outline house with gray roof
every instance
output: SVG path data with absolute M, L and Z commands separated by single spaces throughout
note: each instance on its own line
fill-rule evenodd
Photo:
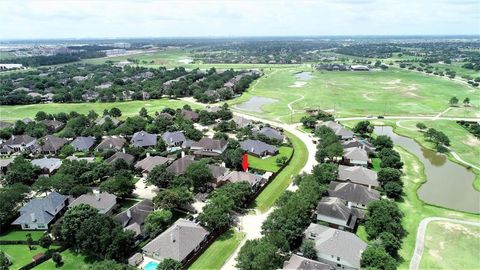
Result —
M 224 166 L 221 166 L 212 164 L 208 164 L 207 166 L 210 170 L 212 174 L 213 178 L 213 185 L 215 186 L 217 185 L 219 181 L 221 181 L 223 177 L 224 177 L 230 172 L 229 169 Z
M 58 121 L 54 119 L 52 120 L 46 119 L 41 121 L 39 121 L 48 127 L 46 128 L 50 131 L 48 132 L 57 132 L 61 130 L 65 125 L 63 122 Z
M 370 161 L 368 155 L 368 153 L 363 149 L 355 147 L 351 147 L 353 148 L 348 148 L 344 149 L 344 153 L 342 158 L 342 162 L 347 165 L 360 166 L 362 166 L 367 167 Z
M 9 165 L 13 162 L 14 159 L 2 159 L 4 158 L 0 159 L 0 176 L 5 174 L 7 170 Z
M 131 139 L 131 144 L 136 147 L 141 147 L 146 148 L 151 147 L 155 147 L 157 142 L 157 135 L 155 134 L 151 134 L 144 131 L 141 131 L 134 133 Z
M 342 230 L 355 231 L 358 219 L 351 207 L 348 207 L 346 201 L 339 198 L 333 197 L 323 197 L 317 206 L 316 211 L 317 219 L 321 224 L 321 222 L 326 223 L 330 227 Z
M 243 128 L 247 127 L 251 125 L 253 121 L 250 120 L 240 116 L 235 116 L 237 115 L 233 116 L 233 119 L 232 119 L 235 124 L 237 128 Z
M 3 121 L 0 121 L 0 129 L 3 129 L 12 127 L 13 125 L 14 124 Z
M 270 155 L 274 155 L 278 153 L 278 149 L 274 146 L 268 144 L 264 142 L 257 140 L 252 140 L 248 139 L 250 140 L 241 141 L 240 144 L 241 149 L 250 154 L 255 155 L 253 156 L 264 157 Z
M 92 148 L 95 143 L 95 138 L 91 136 L 87 137 L 76 137 L 71 143 L 72 147 L 77 151 L 88 151 Z
M 82 204 L 86 204 L 91 206 L 96 209 L 97 209 L 100 214 L 110 214 L 113 210 L 117 202 L 117 196 L 104 192 L 99 193 L 94 193 L 84 194 L 80 196 L 70 203 L 68 207 L 71 208 L 78 205 Z
M 195 222 L 180 218 L 170 227 L 154 239 L 145 245 L 142 249 L 143 255 L 160 261 L 167 258 L 170 258 L 183 263 L 195 252 L 199 250 L 209 234 L 207 230 Z
M 117 151 L 121 150 L 126 142 L 126 141 L 124 138 L 115 136 L 108 136 L 110 137 L 105 137 L 102 141 L 95 149 L 98 151 L 113 150 L 117 150 Z
M 272 140 L 281 141 L 283 141 L 285 137 L 284 136 L 281 132 L 276 129 L 269 127 L 264 127 L 259 130 L 254 132 L 255 135 L 259 134 L 263 135 Z
M 40 151 L 45 154 L 56 154 L 67 142 L 68 144 L 68 140 L 63 138 L 58 137 L 54 135 L 47 135 L 39 139 Z
M 57 158 L 50 158 L 44 157 L 40 159 L 35 159 L 31 161 L 31 164 L 40 167 L 42 170 L 43 174 L 47 175 L 51 175 L 56 171 L 59 169 L 62 164 L 62 160 L 61 160 Z
M 108 115 L 105 116 L 95 121 L 96 126 L 97 125 L 101 125 L 100 126 L 104 124 L 107 119 L 110 119 L 114 125 L 115 126 L 119 126 L 117 125 L 121 122 L 118 119 L 111 117 Z
M 222 185 L 228 182 L 232 183 L 245 182 L 249 183 L 254 191 L 257 190 L 266 183 L 267 179 L 266 179 L 259 175 L 254 174 L 249 172 L 241 171 L 232 171 L 226 175 L 219 181 L 218 185 Z
M 228 143 L 226 140 L 220 139 L 213 139 L 205 137 L 200 140 L 201 141 L 195 142 L 191 145 L 191 149 L 196 156 L 214 157 L 218 157 L 219 156 L 226 150 Z
M 375 201 L 380 199 L 380 195 L 379 191 L 361 185 L 345 182 L 331 181 L 329 187 L 328 193 L 330 197 L 337 197 L 342 199 L 346 201 L 349 207 L 355 207 L 365 209 L 370 202 Z
M 173 161 L 171 158 L 168 158 L 160 156 L 147 156 L 147 157 L 137 162 L 134 167 L 138 169 L 142 170 L 143 173 L 149 173 L 154 167 L 162 165 L 166 165 Z
M 112 155 L 112 156 L 105 160 L 106 163 L 111 164 L 115 163 L 118 160 L 124 160 L 128 165 L 132 165 L 135 159 L 136 158 L 132 155 L 126 153 L 120 152 L 116 152 L 116 153 Z
M 43 198 L 35 198 L 31 200 L 26 204 L 19 210 L 20 215 L 11 225 L 20 225 L 23 230 L 47 230 L 50 223 L 56 219 L 60 215 L 62 211 L 68 203 L 68 197 L 60 194 L 56 192 L 52 192 Z
M 181 111 L 181 115 L 186 119 L 191 121 L 196 122 L 199 120 L 199 114 L 193 111 L 182 109 Z
M 134 205 L 128 209 L 118 214 L 113 218 L 117 221 L 123 226 L 124 230 L 129 230 L 134 231 L 137 238 L 141 238 L 145 237 L 144 225 L 146 217 L 152 212 L 154 211 L 154 205 L 152 201 L 148 199 L 145 199 L 140 202 Z
M 354 234 L 352 233 L 327 227 L 322 225 L 311 223 L 304 233 L 305 240 L 306 239 L 314 241 L 318 261 L 329 264 L 335 269 L 342 269 L 355 270 L 360 269 L 360 262 L 363 251 L 367 248 L 367 244 Z
M 170 172 L 176 175 L 177 176 L 184 174 L 186 170 L 191 164 L 195 163 L 194 156 L 192 156 L 188 155 L 176 160 L 169 165 L 166 169 Z
M 328 264 L 317 261 L 303 257 L 300 256 L 296 254 L 293 254 L 288 261 L 285 261 L 282 269 L 285 270 L 333 270 L 333 268 L 329 265 Z
M 179 150 L 183 148 L 183 146 L 187 140 L 183 132 L 181 131 L 176 131 L 172 132 L 166 131 L 168 132 L 163 133 L 162 137 L 164 141 L 167 146 L 167 151 L 169 152 L 173 152 Z
M 38 147 L 37 141 L 36 139 L 28 135 L 12 135 L 12 137 L 3 143 L 2 146 L 6 146 L 14 152 L 18 152 L 31 151 Z
M 349 148 L 355 147 L 363 149 L 369 153 L 369 154 L 377 152 L 376 151 L 376 147 L 372 144 L 369 142 L 365 140 L 351 139 L 353 140 L 350 140 L 342 142 L 342 146 L 344 149 Z
M 370 188 L 374 187 L 375 188 L 379 186 L 379 183 L 377 179 L 377 173 L 374 171 L 361 166 L 350 166 L 338 165 L 338 174 L 337 179 L 338 181 L 347 182 L 363 185 Z
M 347 129 L 342 125 L 334 121 L 323 121 L 325 122 L 321 122 L 315 126 L 317 130 L 320 126 L 325 126 L 332 129 L 340 140 L 345 140 L 353 138 L 354 133 L 351 131 Z

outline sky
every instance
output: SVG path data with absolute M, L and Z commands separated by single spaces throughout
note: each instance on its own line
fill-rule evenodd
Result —
M 319 0 L 315 1 L 289 0 L 180 0 L 173 1 L 155 0 L 85 0 L 81 1 L 67 0 L 0 0 L 0 39 L 96 38 L 172 37 L 226 37 L 249 36 L 311 36 L 336 35 L 480 35 L 480 0 Z

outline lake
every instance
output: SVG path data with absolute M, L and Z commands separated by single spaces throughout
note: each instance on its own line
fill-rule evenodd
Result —
M 249 100 L 248 101 L 232 106 L 235 108 L 241 110 L 260 113 L 264 111 L 262 111 L 262 106 L 269 104 L 271 104 L 277 102 L 277 100 L 265 97 L 254 96 Z
M 297 80 L 310 80 L 312 77 L 311 72 L 298 72 L 300 73 L 296 73 L 295 76 Z

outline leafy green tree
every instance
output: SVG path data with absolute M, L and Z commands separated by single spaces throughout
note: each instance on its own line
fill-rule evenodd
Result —
M 147 180 L 149 183 L 154 185 L 160 188 L 166 188 L 173 179 L 175 176 L 174 174 L 168 171 L 167 172 L 166 166 L 162 165 L 159 165 L 154 167 L 148 175 Z
M 309 128 L 315 128 L 315 127 L 317 120 L 314 116 L 305 116 L 301 118 L 301 121 L 304 127 Z
M 90 120 L 94 120 L 98 118 L 99 115 L 93 110 L 90 110 L 87 116 Z
M 390 182 L 395 182 L 400 183 L 402 174 L 400 170 L 393 168 L 382 168 L 378 173 L 377 178 L 380 183 L 382 186 Z
M 228 183 L 215 190 L 211 196 L 211 198 L 220 197 L 224 196 L 233 200 L 233 204 L 236 209 L 239 209 L 245 205 L 252 196 L 252 190 L 250 185 L 246 182 L 240 182 L 236 183 Z
M 144 117 L 144 118 L 148 117 L 148 112 L 145 107 L 142 107 L 139 112 L 139 116 Z
M 156 147 L 155 147 L 157 151 L 162 152 L 163 152 L 167 150 L 167 146 L 165 142 L 162 137 L 158 137 L 157 140 Z
M 48 119 L 48 115 L 43 111 L 38 111 L 36 114 L 35 119 L 36 121 L 40 121 Z
M 198 190 L 213 179 L 213 176 L 211 171 L 208 167 L 205 159 L 200 161 L 196 162 L 188 166 L 184 174 L 184 176 L 190 179 L 192 179 L 194 190 L 198 191 Z
M 459 101 L 457 97 L 453 96 L 455 97 L 452 97 L 449 101 L 450 106 L 457 106 Z
M 68 144 L 64 146 L 63 146 L 61 150 L 60 151 L 60 155 L 64 157 L 67 157 L 73 155 L 75 152 L 75 150 L 73 146 L 69 144 Z
M 48 249 L 53 242 L 52 238 L 47 234 L 44 234 L 39 240 L 39 244 L 41 247 L 46 248 Z
M 11 264 L 12 264 L 6 254 L 2 251 L 0 251 L 0 269 L 4 270 L 8 270 Z
M 85 270 L 137 270 L 138 268 L 122 263 L 118 263 L 112 260 L 104 260 L 95 262 L 92 263 L 87 265 Z
M 392 234 L 388 232 L 384 232 L 379 235 L 378 240 L 379 243 L 385 250 L 390 256 L 395 257 L 398 255 L 398 251 L 401 247 L 402 243 L 402 241 L 400 240 Z
M 157 236 L 160 233 L 167 228 L 171 220 L 173 215 L 171 211 L 166 209 L 162 209 L 160 210 L 151 212 L 147 217 L 145 220 L 145 223 L 144 228 L 146 233 L 153 237 Z
M 222 155 L 222 159 L 225 163 L 226 167 L 233 169 L 241 170 L 242 169 L 243 151 L 241 148 L 236 148 L 234 149 L 226 149 Z
M 41 170 L 40 168 L 31 164 L 31 162 L 25 159 L 21 156 L 16 157 L 10 165 L 5 177 L 6 183 L 9 184 L 20 183 L 30 185 L 34 182 Z
M 278 167 L 281 167 L 285 165 L 288 159 L 286 156 L 281 156 L 276 158 L 276 163 Z
M 181 270 L 182 268 L 182 264 L 179 262 L 175 260 L 170 258 L 166 258 L 159 263 L 157 267 L 157 270 Z
M 216 196 L 210 199 L 209 201 L 203 209 L 202 213 L 199 214 L 198 219 L 202 225 L 208 228 L 213 231 L 221 229 L 226 227 L 230 224 L 231 218 L 230 212 L 234 207 L 234 203 L 232 199 L 222 195 L 223 196 Z
M 377 151 L 381 151 L 384 148 L 393 148 L 393 142 L 389 136 L 385 135 L 380 135 L 372 141 L 373 145 L 376 147 Z
M 424 130 L 428 127 L 423 123 L 420 122 L 416 124 L 416 127 L 421 130 Z
M 320 183 L 325 184 L 329 184 L 331 180 L 332 181 L 337 179 L 338 169 L 338 165 L 334 163 L 322 163 L 314 166 L 312 173 L 313 175 L 319 182 Z
M 394 199 L 398 199 L 401 197 L 403 188 L 401 184 L 397 182 L 389 182 L 383 186 L 386 193 L 387 197 Z
M 463 101 L 464 106 L 469 106 L 470 104 L 470 100 L 467 96 Z
M 304 240 L 301 247 L 301 251 L 304 257 L 315 260 L 317 258 L 317 254 L 315 248 L 315 242 L 311 240 Z
M 392 234 L 399 239 L 403 238 L 405 235 L 405 231 L 401 223 L 403 217 L 403 213 L 400 210 L 395 202 L 387 200 L 378 200 L 370 203 L 367 207 L 367 211 L 365 221 L 365 229 L 369 238 L 373 239 L 377 238 L 380 234 L 384 232 L 388 232 Z
M 191 192 L 186 188 L 182 187 L 177 187 L 179 188 L 174 188 L 164 189 L 158 192 L 156 196 L 153 198 L 153 202 L 156 208 L 163 209 L 167 209 L 172 210 L 170 209 L 178 208 L 193 202 L 193 196 Z
M 77 251 L 80 247 L 79 243 L 76 240 L 76 232 L 78 232 L 84 221 L 93 216 L 98 214 L 98 210 L 89 205 L 85 204 L 81 204 L 71 208 L 67 210 L 64 216 L 61 224 L 60 233 L 61 238 L 67 243 L 73 246 Z
M 100 191 L 105 192 L 107 192 L 116 195 L 116 196 L 124 198 L 132 194 L 134 189 L 135 189 L 135 184 L 131 176 L 127 176 L 123 174 L 118 174 L 113 177 L 101 183 L 99 187 L 100 187 Z
M 60 253 L 58 252 L 54 252 L 52 255 L 52 260 L 55 264 L 56 267 L 61 267 L 59 266 L 63 265 L 63 259 Z
M 365 135 L 363 134 L 371 134 L 373 131 L 373 127 L 369 121 L 365 120 L 366 121 L 361 121 L 357 123 L 353 129 L 353 132 Z
M 121 110 L 119 108 L 115 107 L 114 107 L 110 109 L 109 114 L 111 116 L 115 118 L 120 117 L 122 114 Z
M 361 268 L 365 268 L 369 267 L 380 270 L 393 270 L 397 269 L 396 260 L 390 256 L 383 248 L 375 246 L 368 246 L 366 250 L 363 251 L 361 259 Z
M 33 249 L 33 239 L 30 233 L 27 233 L 26 236 L 26 242 L 30 251 L 31 250 Z
M 17 183 L 12 185 L 6 186 L 0 189 L 0 228 L 8 224 L 16 217 L 18 208 L 25 199 L 27 194 L 30 190 L 28 186 L 21 184 Z
M 245 244 L 241 249 L 238 255 L 237 259 L 237 263 L 236 267 L 242 270 L 265 270 L 276 269 L 280 268 L 283 260 L 281 256 L 278 253 L 277 247 L 273 244 L 269 242 L 264 239 L 255 239 L 253 240 L 247 240 Z
M 0 129 L 0 139 L 7 140 L 12 136 L 12 132 L 8 129 Z

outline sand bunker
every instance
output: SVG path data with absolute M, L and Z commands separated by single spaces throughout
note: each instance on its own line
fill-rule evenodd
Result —
M 178 60 L 178 62 L 185 64 L 189 64 L 193 62 L 193 59 L 187 58 L 182 59 Z
M 375 100 L 368 95 L 373 93 L 371 92 L 367 92 L 369 93 L 365 93 L 361 96 L 364 96 L 362 97 L 369 101 L 371 101 Z
M 295 82 L 293 83 L 295 84 L 288 86 L 294 88 L 298 88 L 302 87 L 308 83 L 304 82 L 297 81 Z

